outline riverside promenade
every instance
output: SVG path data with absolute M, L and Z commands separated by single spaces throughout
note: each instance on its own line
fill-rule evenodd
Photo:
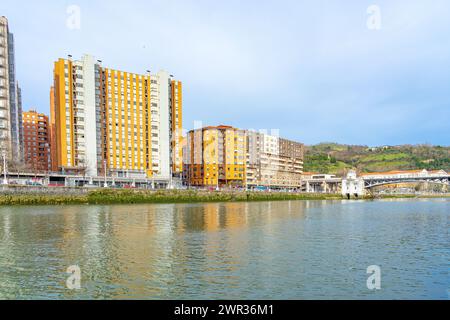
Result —
M 191 203 L 214 202 L 280 201 L 301 200 L 344 200 L 343 196 L 339 194 L 309 193 L 279 192 L 231 191 L 181 190 L 161 190 L 127 189 L 92 188 L 62 187 L 20 186 L 0 186 L 0 205 L 6 206 L 11 205 L 54 205 L 77 204 L 117 204 L 152 203 Z M 376 198 L 434 198 L 438 197 L 443 198 L 450 197 L 450 193 L 430 194 L 409 194 L 402 195 L 398 194 L 393 195 L 369 196 L 359 198 L 359 200 L 368 200 Z
M 221 191 L 191 190 L 156 190 L 134 189 L 92 188 L 63 187 L 21 186 L 2 186 L 0 189 L 0 205 L 47 205 L 78 204 L 119 204 L 142 203 L 186 203 L 209 202 L 229 202 L 252 201 L 273 201 L 296 200 L 339 200 L 343 197 L 338 194 L 323 194 L 280 192 Z

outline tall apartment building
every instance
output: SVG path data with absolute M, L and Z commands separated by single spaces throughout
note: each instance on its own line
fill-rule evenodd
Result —
M 171 144 L 172 154 L 172 164 L 173 162 L 172 171 L 176 174 L 181 174 L 183 170 L 183 152 L 182 147 L 184 142 L 182 122 L 182 83 L 179 81 L 172 81 L 172 90 L 171 94 L 172 100 L 172 115 L 171 119 L 173 128 L 174 128 L 173 133 Z
M 247 131 L 247 166 L 246 170 L 247 176 L 247 185 L 249 188 L 259 186 L 277 189 L 290 188 L 300 188 L 303 170 L 304 145 L 300 143 L 281 138 L 277 136 L 251 131 Z
M 246 144 L 245 131 L 228 126 L 218 126 L 216 127 L 206 127 L 188 132 L 185 148 L 184 167 L 183 177 L 186 184 L 193 186 L 244 186 L 246 175 Z
M 155 74 L 148 72 L 144 75 L 125 72 L 103 67 L 100 61 L 86 54 L 81 60 L 59 59 L 54 65 L 54 77 L 53 98 L 51 109 L 51 118 L 54 122 L 56 145 L 56 166 L 62 171 L 78 171 L 83 170 L 90 176 L 103 175 L 105 170 L 109 176 L 126 177 L 150 177 L 169 178 L 172 174 L 182 171 L 176 161 L 182 160 L 175 156 L 174 150 L 182 150 L 178 143 L 178 127 L 182 127 L 182 83 L 174 80 L 167 72 L 161 71 Z
M 51 170 L 53 172 L 57 172 L 58 170 L 58 160 L 57 151 L 56 128 L 56 115 L 54 111 L 55 103 L 55 93 L 53 85 L 50 90 L 50 112 L 49 131 L 48 129 L 49 134 L 50 148 Z
M 39 113 L 34 110 L 32 110 L 23 113 L 22 117 L 23 121 L 24 139 L 24 159 L 27 166 L 34 172 L 44 172 L 51 171 L 50 137 L 49 130 L 49 122 L 48 118 L 45 114 Z
M 0 19 L 0 146 L 1 152 L 5 152 L 9 159 L 20 162 L 23 158 L 23 142 L 22 119 L 21 92 L 16 79 L 14 44 L 14 39 L 13 35 L 9 30 L 7 18 L 2 16 Z

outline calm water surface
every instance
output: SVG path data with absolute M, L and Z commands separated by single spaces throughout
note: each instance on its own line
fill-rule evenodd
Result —
M 0 207 L 0 299 L 106 299 L 349 299 L 449 299 L 450 240 L 449 233 L 450 199 L 427 200 L 343 201 L 306 201 L 239 203 L 150 205 L 33 207 Z M 82 270 L 81 291 L 71 291 L 66 288 L 66 268 L 77 264 Z M 371 265 L 381 266 L 381 290 L 371 291 L 366 288 L 367 268 Z

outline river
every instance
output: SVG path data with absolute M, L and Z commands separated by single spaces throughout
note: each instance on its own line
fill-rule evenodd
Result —
M 297 201 L 275 202 L 88 206 L 0 207 L 0 299 L 295 299 L 449 299 L 450 240 L 449 235 L 450 199 L 419 199 L 363 201 Z M 68 266 L 78 266 L 80 271 L 80 290 L 70 290 L 66 285 Z M 367 267 L 379 266 L 380 289 L 369 290 Z

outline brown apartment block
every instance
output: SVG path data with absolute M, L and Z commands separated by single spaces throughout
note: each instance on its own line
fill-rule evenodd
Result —
M 247 131 L 247 161 L 246 176 L 248 188 L 263 187 L 267 187 L 273 189 L 297 189 L 301 188 L 302 182 L 304 152 L 304 145 L 298 142 L 292 141 L 272 135 L 251 131 Z
M 24 142 L 24 159 L 27 166 L 35 172 L 46 172 L 51 170 L 51 163 L 49 133 L 49 124 L 48 117 L 41 113 L 40 114 L 33 110 L 23 113 L 22 122 L 23 120 Z

